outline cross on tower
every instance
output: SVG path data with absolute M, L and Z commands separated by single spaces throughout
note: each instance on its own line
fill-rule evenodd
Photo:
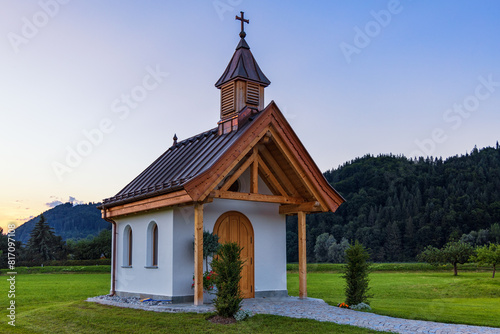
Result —
M 241 17 L 240 17 L 236 15 L 235 19 L 241 21 L 241 31 L 239 35 L 241 38 L 245 38 L 246 34 L 244 30 L 244 23 L 245 23 L 249 24 L 249 20 L 244 18 L 244 13 L 245 12 L 241 11 Z

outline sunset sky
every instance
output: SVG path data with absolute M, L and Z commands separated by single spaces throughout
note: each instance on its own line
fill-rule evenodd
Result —
M 0 226 L 4 228 L 11 221 L 18 225 L 62 202 L 98 202 L 114 195 L 170 146 L 175 132 L 181 140 L 214 127 L 219 119 L 219 91 L 213 86 L 225 69 L 239 40 L 240 22 L 233 19 L 241 10 L 249 20 L 246 40 L 261 68 L 272 83 L 266 90 L 266 104 L 272 100 L 276 102 L 322 171 L 337 167 L 347 161 L 366 154 L 392 153 L 397 155 L 446 157 L 471 151 L 473 147 L 494 146 L 500 138 L 500 27 L 500 1 L 332 1 L 194 0 L 188 1 L 0 0 L 0 157 Z

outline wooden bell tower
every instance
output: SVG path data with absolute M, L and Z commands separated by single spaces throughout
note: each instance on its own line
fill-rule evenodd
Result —
M 221 90 L 220 119 L 218 126 L 220 135 L 229 133 L 238 130 L 248 118 L 252 114 L 256 113 L 264 109 L 264 88 L 268 86 L 270 82 L 260 69 L 250 50 L 250 48 L 245 40 L 244 24 L 250 21 L 244 18 L 244 12 L 241 12 L 241 16 L 236 16 L 236 20 L 240 20 L 241 24 L 240 41 L 232 58 L 226 69 L 221 77 L 214 86 Z

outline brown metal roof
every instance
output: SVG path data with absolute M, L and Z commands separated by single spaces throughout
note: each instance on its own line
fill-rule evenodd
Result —
M 245 79 L 257 82 L 267 87 L 271 83 L 261 70 L 253 56 L 247 43 L 242 37 L 231 60 L 223 74 L 215 85 L 218 89 L 224 84 L 234 79 L 239 78 Z
M 114 196 L 103 201 L 103 207 L 110 207 L 174 191 L 181 188 L 188 181 L 207 170 L 241 135 L 245 131 L 243 129 L 224 135 L 218 135 L 217 127 L 215 128 L 180 142 L 172 146 L 130 183 Z
M 299 196 L 308 201 L 318 201 L 323 202 L 323 209 L 327 209 L 333 212 L 344 200 L 327 181 L 277 106 L 275 102 L 271 101 L 266 108 L 261 111 L 246 125 L 244 130 L 231 147 L 205 172 L 185 183 L 183 187 L 193 201 L 204 201 L 230 171 L 239 167 L 233 164 L 237 161 L 242 163 L 244 159 L 261 139 L 269 133 L 271 138 L 268 142 L 259 144 L 268 149 L 269 153 L 277 163 L 277 168 L 282 170 L 298 192 Z M 264 155 L 263 160 L 268 160 Z
M 184 198 L 179 199 L 178 203 L 187 203 L 191 201 L 203 201 L 219 182 L 241 163 L 260 139 L 270 133 L 272 139 L 263 145 L 261 159 L 272 168 L 282 169 L 286 176 L 275 175 L 286 188 L 285 178 L 293 185 L 286 192 L 293 195 L 293 188 L 306 202 L 319 201 L 323 210 L 335 211 L 344 200 L 326 180 L 274 102 L 273 100 L 266 108 L 253 117 L 237 131 L 219 136 L 217 130 L 213 129 L 185 140 L 171 147 L 115 196 L 104 200 L 101 209 L 110 213 L 115 207 L 122 208 L 113 214 L 117 216 L 127 213 L 149 210 L 140 205 L 136 208 L 124 208 L 125 204 L 139 203 L 150 198 L 159 198 L 164 195 L 179 193 L 183 193 Z M 165 207 L 173 204 L 165 204 Z

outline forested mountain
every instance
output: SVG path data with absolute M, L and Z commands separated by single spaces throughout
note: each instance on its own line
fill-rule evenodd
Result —
M 111 224 L 102 219 L 100 210 L 96 207 L 101 203 L 97 204 L 92 203 L 72 206 L 74 205 L 68 202 L 57 206 L 43 213 L 48 224 L 53 228 L 56 235 L 61 236 L 63 240 L 72 239 L 76 240 L 85 238 L 90 235 L 97 236 L 102 229 L 111 229 Z M 20 226 L 16 230 L 16 240 L 21 241 L 25 245 L 29 239 L 31 231 L 40 218 L 40 216 L 38 216 Z
M 470 154 L 451 157 L 444 161 L 440 158 L 421 158 L 417 160 L 408 159 L 403 156 L 381 155 L 376 157 L 369 155 L 355 159 L 337 168 L 324 173 L 325 177 L 346 200 L 335 213 L 311 214 L 307 216 L 307 251 L 308 261 L 316 262 L 315 247 L 318 236 L 325 233 L 334 236 L 328 241 L 326 234 L 321 239 L 323 249 L 325 242 L 336 243 L 340 248 L 342 238 L 352 241 L 357 240 L 370 249 L 373 261 L 414 261 L 417 254 L 427 245 L 442 247 L 449 239 L 458 240 L 465 234 L 470 234 L 468 238 L 476 238 L 479 232 L 483 239 L 498 238 L 500 218 L 500 149 L 497 142 L 496 148 L 489 147 L 479 150 L 475 147 Z M 287 230 L 288 262 L 297 262 L 297 229 L 296 218 L 290 216 L 287 221 Z

